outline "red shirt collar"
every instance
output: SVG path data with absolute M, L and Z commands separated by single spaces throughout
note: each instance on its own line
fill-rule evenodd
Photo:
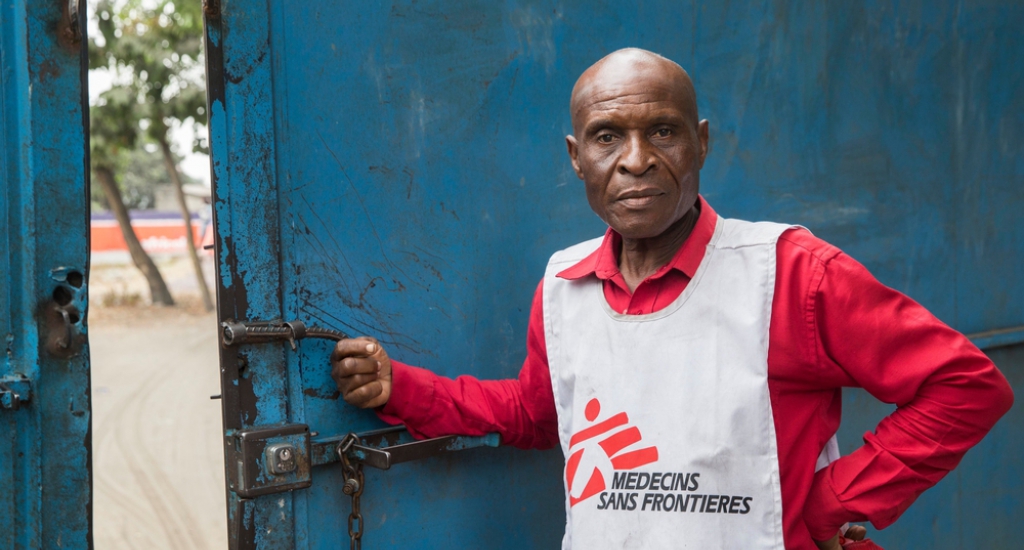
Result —
M 646 280 L 658 279 L 671 270 L 675 269 L 692 278 L 704 256 L 707 246 L 712 238 L 717 220 L 717 214 L 703 198 L 699 196 L 700 215 L 690 235 L 670 261 Z M 576 280 L 593 274 L 602 280 L 609 280 L 620 274 L 618 263 L 618 258 L 621 247 L 621 235 L 608 227 L 600 247 L 578 263 L 558 273 L 558 277 L 570 280 Z

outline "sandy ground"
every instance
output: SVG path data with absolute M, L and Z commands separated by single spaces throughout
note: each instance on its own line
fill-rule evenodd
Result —
M 209 397 L 220 393 L 215 316 L 202 310 L 191 265 L 186 258 L 166 258 L 158 263 L 172 292 L 181 305 L 173 308 L 148 306 L 148 287 L 133 266 L 114 262 L 95 262 L 90 277 L 89 335 L 92 357 L 94 513 L 94 537 L 96 550 L 146 549 L 159 550 L 223 549 L 227 547 L 221 438 L 220 402 Z M 206 275 L 212 281 L 212 266 L 207 258 Z

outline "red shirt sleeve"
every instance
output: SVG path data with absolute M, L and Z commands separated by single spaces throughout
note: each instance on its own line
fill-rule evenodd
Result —
M 483 381 L 471 376 L 460 376 L 454 380 L 439 376 L 427 370 L 392 361 L 392 393 L 388 403 L 377 413 L 383 420 L 392 424 L 403 423 L 415 437 L 435 437 L 452 434 L 475 435 L 498 432 L 504 443 L 520 448 L 549 449 L 558 443 L 557 418 L 547 360 L 542 309 L 542 282 L 538 286 L 533 299 L 527 337 L 527 356 L 517 379 Z
M 895 411 L 880 422 L 875 431 L 864 434 L 864 445 L 816 474 L 804 508 L 804 519 L 815 540 L 829 539 L 844 522 L 869 520 L 879 529 L 892 524 L 922 492 L 937 483 L 958 464 L 967 450 L 978 443 L 1012 404 L 1013 394 L 1008 383 L 992 362 L 963 335 L 945 325 L 915 301 L 877 281 L 863 266 L 838 250 L 825 261 L 823 273 L 807 304 L 820 378 L 816 383 L 820 388 L 861 387 L 883 402 L 898 405 Z M 818 240 L 802 230 L 790 238 Z

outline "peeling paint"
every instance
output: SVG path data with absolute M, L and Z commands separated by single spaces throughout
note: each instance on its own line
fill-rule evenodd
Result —
M 17 518 L 0 531 L 0 548 L 61 548 L 83 549 L 91 547 L 91 440 L 88 347 L 86 330 L 88 245 L 88 125 L 84 86 L 87 63 L 79 39 L 68 33 L 67 3 L 14 1 L 0 4 L 0 97 L 3 101 L 0 120 L 5 146 L 0 166 L 0 226 L 6 228 L 0 242 L 0 334 L 4 335 L 5 354 L 0 376 L 20 375 L 30 384 L 32 399 L 16 411 L 0 408 L 0 518 Z

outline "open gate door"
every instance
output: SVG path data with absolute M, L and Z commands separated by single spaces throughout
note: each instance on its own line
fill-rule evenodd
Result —
M 1018 263 L 1024 228 L 1015 218 L 1022 207 L 1021 84 L 994 67 L 1010 67 L 1024 52 L 1018 29 L 1024 14 L 1011 0 L 972 10 L 950 1 L 913 1 L 875 10 L 853 3 L 725 2 L 472 2 L 390 1 L 371 3 L 207 0 L 206 37 L 220 321 L 228 323 L 221 358 L 229 530 L 232 548 L 346 548 L 350 507 L 335 449 L 346 434 L 382 428 L 375 414 L 346 406 L 329 375 L 330 340 L 283 341 L 303 324 L 378 337 L 394 358 L 450 376 L 516 377 L 523 359 L 529 304 L 550 253 L 604 232 L 569 164 L 562 138 L 571 132 L 567 100 L 576 77 L 594 61 L 620 46 L 640 46 L 663 54 L 691 70 L 702 116 L 711 120 L 712 147 L 701 177 L 704 195 L 723 216 L 804 224 L 867 265 L 882 281 L 906 292 L 963 332 L 1001 329 L 1002 344 L 1022 341 L 1024 292 Z M 556 548 L 564 527 L 561 453 L 486 448 L 487 439 L 443 442 L 442 448 L 483 446 L 457 452 L 407 452 L 422 458 L 383 469 L 366 466 L 361 503 L 363 541 L 371 548 Z M 930 518 L 911 515 L 875 539 L 896 546 L 967 547 L 963 540 L 934 536 Z M 944 486 L 922 497 L 918 507 L 961 522 L 981 521 L 994 505 L 959 505 Z M 1019 416 L 1003 422 L 984 444 L 1023 452 L 1008 430 L 1021 426 Z M 865 395 L 849 391 L 853 425 L 873 426 L 880 416 L 860 418 Z M 401 442 L 401 434 L 375 435 L 358 443 L 368 449 Z M 991 464 L 1020 490 L 1021 478 L 1006 461 Z M 999 360 L 1008 374 L 1024 368 L 1020 352 Z M 847 451 L 861 434 L 840 434 Z M 978 542 L 1002 540 L 993 530 Z
M 75 2 L 13 0 L 0 4 L 0 125 L 4 152 L 0 157 L 0 336 L 5 351 L 0 368 L 0 519 L 0 549 L 91 548 L 91 460 L 89 364 L 86 328 L 89 216 L 86 91 L 87 63 L 83 34 L 85 17 Z

